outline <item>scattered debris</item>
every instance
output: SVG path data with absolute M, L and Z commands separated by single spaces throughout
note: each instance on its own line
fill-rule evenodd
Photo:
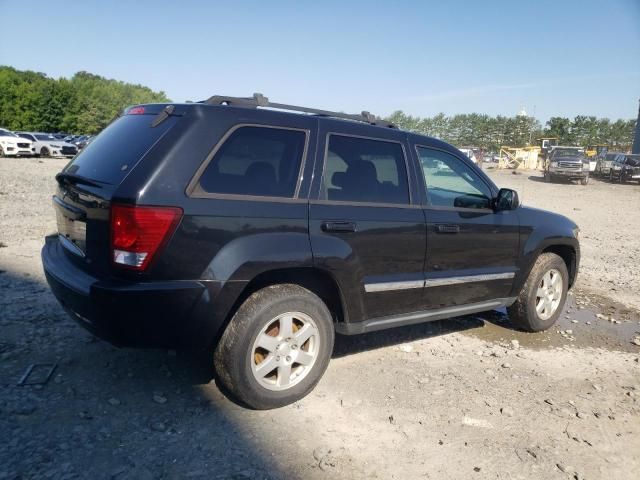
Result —
M 35 385 L 44 385 L 49 381 L 57 367 L 57 363 L 43 363 L 41 364 L 32 364 L 27 368 L 25 372 L 17 383 L 18 386 Z M 30 379 L 34 372 L 38 371 L 43 368 L 47 369 L 44 374 L 44 375 L 39 378 L 34 379 Z
M 167 398 L 162 395 L 162 394 L 157 393 L 153 395 L 153 401 L 159 404 L 164 404 L 167 402 Z
M 155 422 L 151 424 L 151 426 L 152 430 L 160 432 L 162 432 L 166 431 L 166 425 L 162 422 Z
M 462 418 L 462 424 L 468 426 L 491 429 L 494 426 L 489 422 L 487 421 L 482 419 L 478 419 L 466 416 Z
M 514 411 L 511 407 L 507 406 L 500 408 L 500 410 L 501 414 L 506 415 L 504 416 L 510 417 L 514 416 L 515 412 Z

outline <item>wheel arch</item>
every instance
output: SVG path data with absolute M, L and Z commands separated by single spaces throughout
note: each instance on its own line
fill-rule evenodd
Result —
M 214 319 L 210 319 L 206 322 L 214 331 L 204 330 L 203 333 L 207 338 L 205 347 L 210 348 L 216 345 L 238 309 L 252 293 L 266 287 L 278 284 L 291 284 L 298 285 L 316 294 L 327 306 L 332 316 L 334 323 L 348 322 L 349 315 L 345 299 L 337 281 L 329 272 L 315 267 L 284 267 L 264 271 L 257 274 L 247 283 L 242 282 L 242 287 L 237 291 L 238 282 L 226 282 L 231 290 L 224 294 L 222 304 L 228 305 L 217 312 Z M 214 304 L 205 303 L 201 306 L 205 312 L 201 317 L 207 317 L 206 313 Z M 228 304 L 226 299 L 230 300 Z
M 294 284 L 302 287 L 317 295 L 327 306 L 331 313 L 335 323 L 348 321 L 348 313 L 342 292 L 337 282 L 330 273 L 315 267 L 297 267 L 293 268 L 283 268 L 265 271 L 257 275 L 245 286 L 231 310 L 230 317 L 248 297 L 256 291 L 271 285 L 280 284 Z
M 577 270 L 577 252 L 573 246 L 564 244 L 556 244 L 545 247 L 539 254 L 549 253 L 553 253 L 559 256 L 564 262 L 567 268 L 569 275 L 569 288 L 571 288 L 575 282 Z

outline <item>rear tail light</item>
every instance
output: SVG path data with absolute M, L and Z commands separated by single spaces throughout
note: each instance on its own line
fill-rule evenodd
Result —
M 127 115 L 140 115 L 145 113 L 145 108 L 143 107 L 132 107 L 127 111 Z
M 115 204 L 111 208 L 111 253 L 113 263 L 139 271 L 144 271 L 150 263 L 154 256 L 169 238 L 175 229 L 182 216 L 182 209 L 171 207 L 128 206 Z

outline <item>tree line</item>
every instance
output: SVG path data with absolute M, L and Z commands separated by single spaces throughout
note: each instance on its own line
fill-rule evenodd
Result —
M 20 71 L 8 66 L 0 66 L 0 127 L 16 130 L 93 134 L 99 132 L 125 107 L 132 104 L 170 101 L 163 91 L 155 92 L 147 87 L 109 79 L 83 71 L 70 78 L 53 79 L 42 73 L 30 71 Z M 430 117 L 415 117 L 396 110 L 388 119 L 402 128 L 435 137 L 458 146 L 476 146 L 484 149 L 497 151 L 500 146 L 524 146 L 530 144 L 537 145 L 536 139 L 542 137 L 558 137 L 561 144 L 570 145 L 608 144 L 627 148 L 632 144 L 635 120 L 612 120 L 590 116 L 577 116 L 573 119 L 562 117 L 551 117 L 544 127 L 535 118 L 527 116 L 491 116 L 477 113 L 448 116 L 443 113 Z
M 69 79 L 65 78 L 53 79 L 42 73 L 30 71 L 20 71 L 8 66 L 0 66 L 0 127 L 17 130 L 87 134 L 95 134 L 105 127 L 125 106 L 138 103 L 165 102 L 169 101 L 164 92 L 155 92 L 147 87 L 109 79 L 83 71 L 77 73 Z
M 560 145 L 575 145 L 585 147 L 589 145 L 600 144 L 613 145 L 625 150 L 631 147 L 636 121 L 619 119 L 615 121 L 605 118 L 578 115 L 572 119 L 561 117 L 551 117 L 543 127 L 537 119 L 522 115 L 512 117 L 487 115 L 474 113 L 449 116 L 440 113 L 432 117 L 414 117 L 399 110 L 386 118 L 401 128 L 441 139 L 457 146 L 471 146 L 496 151 L 502 146 L 522 147 L 529 145 L 538 145 L 537 139 L 544 137 L 558 137 Z

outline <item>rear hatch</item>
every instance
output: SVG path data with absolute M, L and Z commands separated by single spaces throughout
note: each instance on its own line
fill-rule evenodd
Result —
M 146 105 L 131 108 L 113 122 L 88 144 L 56 177 L 58 187 L 53 199 L 60 242 L 69 258 L 81 268 L 91 273 L 99 275 L 110 272 L 110 216 L 111 200 L 124 180 L 179 121 L 179 116 L 172 106 L 158 105 Z

